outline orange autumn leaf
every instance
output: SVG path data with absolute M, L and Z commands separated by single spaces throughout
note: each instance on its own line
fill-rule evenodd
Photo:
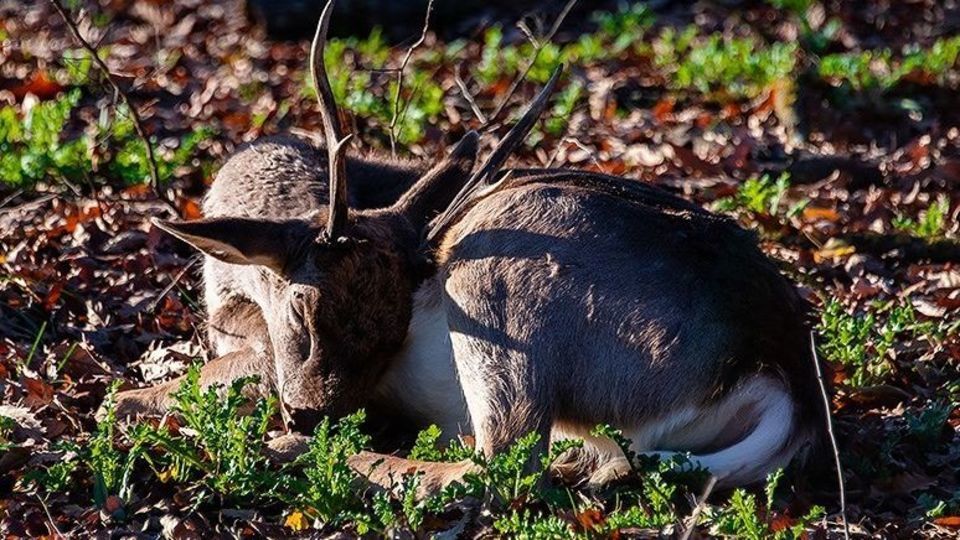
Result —
M 652 109 L 652 113 L 656 121 L 661 123 L 668 119 L 674 110 L 675 102 L 672 98 L 666 98 L 659 101 Z
M 604 523 L 604 517 L 600 510 L 594 508 L 590 508 L 575 515 L 577 521 L 584 531 L 591 531 L 598 525 Z
M 801 213 L 805 221 L 827 220 L 832 222 L 837 221 L 840 217 L 839 213 L 835 210 L 831 208 L 825 208 L 806 206 Z
M 46 71 L 41 70 L 33 73 L 29 80 L 21 84 L 10 89 L 17 99 L 21 99 L 28 94 L 32 94 L 43 100 L 49 99 L 54 97 L 65 88 L 48 75 Z
M 200 219 L 202 216 L 202 211 L 199 205 L 194 200 L 184 198 L 179 200 L 180 213 L 183 220 L 191 220 Z
M 788 529 L 793 526 L 797 522 L 787 514 L 778 514 L 770 521 L 770 527 L 773 532 L 777 532 Z
M 934 523 L 939 526 L 944 527 L 956 529 L 960 529 L 960 516 L 946 516 L 934 519 Z

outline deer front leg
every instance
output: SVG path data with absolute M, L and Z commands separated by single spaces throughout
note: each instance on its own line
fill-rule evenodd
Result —
M 216 384 L 227 386 L 240 377 L 258 376 L 260 382 L 246 386 L 245 391 L 250 398 L 267 397 L 275 387 L 275 372 L 272 358 L 269 354 L 256 352 L 251 348 L 240 349 L 210 361 L 201 368 L 199 383 L 203 389 Z M 168 412 L 174 403 L 171 394 L 178 389 L 184 378 L 183 376 L 152 387 L 126 391 L 117 394 L 116 413 L 118 418 L 129 419 L 141 416 L 157 416 Z M 101 409 L 97 416 L 102 417 L 105 411 Z
M 274 381 L 276 377 L 267 328 L 260 309 L 250 301 L 238 296 L 228 297 L 216 310 L 211 313 L 208 325 L 209 341 L 213 350 L 219 357 L 209 362 L 201 369 L 200 380 L 201 387 L 205 388 L 215 384 L 228 385 L 237 378 L 247 376 L 259 376 L 260 382 L 256 385 L 248 385 L 246 390 L 251 398 L 266 397 L 275 387 Z M 117 396 L 116 410 L 118 418 L 134 418 L 138 416 L 162 415 L 168 411 L 173 404 L 171 393 L 176 392 L 183 380 L 183 376 L 152 387 L 121 392 Z M 101 408 L 98 417 L 106 412 Z
M 492 340 L 483 339 L 483 329 L 460 326 L 451 335 L 455 360 L 474 432 L 476 448 L 488 458 L 502 452 L 522 437 L 534 431 L 540 436 L 526 464 L 527 472 L 533 472 L 539 466 L 539 457 L 549 451 L 551 427 L 553 420 L 551 394 L 545 385 L 549 379 L 544 373 L 535 373 L 537 367 L 526 354 L 516 348 L 499 345 Z M 456 317 L 450 317 L 453 323 L 474 324 Z

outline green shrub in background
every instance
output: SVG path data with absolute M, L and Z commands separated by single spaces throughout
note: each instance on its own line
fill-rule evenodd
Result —
M 113 115 L 105 115 L 103 123 L 82 127 L 71 125 L 71 117 L 81 101 L 82 93 L 81 89 L 73 89 L 50 100 L 37 103 L 25 111 L 16 105 L 0 107 L 0 182 L 13 187 L 29 188 L 40 182 L 99 183 L 104 180 L 117 179 L 128 185 L 144 183 L 150 179 L 149 166 L 143 141 L 136 134 L 131 117 L 124 106 L 118 107 Z M 158 149 L 158 170 L 161 181 L 166 181 L 173 177 L 176 169 L 192 162 L 200 144 L 214 133 L 209 127 L 200 127 L 181 138 L 175 149 Z M 102 163 L 94 170 L 94 162 Z

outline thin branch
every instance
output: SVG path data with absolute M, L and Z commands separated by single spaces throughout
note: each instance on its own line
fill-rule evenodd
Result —
M 608 174 L 608 172 L 604 166 L 600 162 L 596 156 L 596 151 L 588 147 L 578 139 L 571 137 L 563 137 L 565 138 L 561 141 L 573 144 L 579 149 L 587 153 L 593 163 L 601 173 Z
M 495 147 L 484 163 L 474 172 L 448 206 L 433 222 L 426 237 L 427 245 L 432 244 L 459 213 L 464 206 L 480 189 L 491 189 L 502 184 L 506 177 L 500 179 L 499 183 L 492 183 L 494 178 L 512 152 L 521 144 L 542 114 L 565 66 L 561 64 L 556 67 L 547 83 L 531 103 L 518 121 Z
M 717 477 L 711 474 L 700 498 L 689 519 L 690 523 L 683 533 L 680 540 L 689 540 L 693 532 L 696 528 L 697 522 L 704 509 L 706 506 L 706 502 L 713 490 L 717 481 Z
M 393 103 L 393 112 L 389 129 L 389 133 L 392 156 L 396 157 L 397 123 L 400 113 L 399 103 L 402 89 L 404 72 L 410 60 L 415 49 L 422 45 L 426 38 L 429 27 L 430 17 L 433 6 L 433 0 L 428 0 L 423 27 L 419 39 L 410 46 L 407 50 L 403 60 L 397 72 L 397 83 Z
M 462 64 L 459 64 L 455 71 L 455 81 L 461 93 L 470 106 L 472 111 L 482 125 L 487 123 L 487 119 L 478 105 L 474 97 L 471 93 L 462 77 Z
M 551 42 L 565 18 L 576 4 L 577 0 L 568 0 L 555 21 L 548 34 L 535 46 L 535 50 L 533 56 L 523 71 L 511 84 L 506 94 L 489 119 L 490 124 L 497 120 L 512 97 L 516 92 L 520 85 L 526 78 L 536 63 L 545 45 Z
M 53 518 L 45 501 L 38 494 L 36 497 L 40 503 L 48 520 L 49 523 L 53 530 L 54 535 L 60 538 L 65 539 L 67 538 L 64 534 L 59 528 L 56 524 L 54 518 Z
M 525 21 L 521 20 L 517 24 L 518 29 L 524 34 L 534 47 L 540 47 L 541 43 L 536 37 Z
M 195 258 L 188 262 L 172 280 L 148 306 L 144 311 L 150 313 L 154 311 L 159 304 L 173 289 L 180 281 L 201 259 Z
M 835 435 L 830 407 L 830 402 L 827 391 L 826 385 L 820 365 L 816 350 L 816 346 L 813 332 L 811 330 L 810 335 L 810 343 L 813 361 L 825 410 L 825 414 L 827 431 L 835 463 L 839 490 L 840 504 L 840 517 L 843 528 L 843 533 L 845 540 L 849 540 L 849 527 L 847 519 L 845 485 L 839 453 L 839 449 Z
M 59 0 L 48 0 L 58 13 L 71 32 L 76 41 L 91 55 L 93 61 L 102 72 L 108 83 L 112 88 L 114 94 L 113 99 L 115 103 L 119 98 L 126 106 L 130 114 L 134 129 L 145 146 L 151 180 L 151 185 L 159 199 L 165 203 L 174 215 L 179 215 L 176 206 L 163 195 L 161 188 L 158 167 L 152 145 L 143 127 L 142 121 L 137 109 L 131 102 L 128 95 L 123 91 L 111 73 L 107 65 L 99 55 L 97 49 L 86 40 L 82 36 L 77 25 L 71 18 Z

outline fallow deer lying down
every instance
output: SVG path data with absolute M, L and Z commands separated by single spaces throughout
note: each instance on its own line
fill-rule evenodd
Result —
M 480 451 L 495 454 L 531 430 L 542 434 L 541 446 L 561 436 L 585 439 L 581 460 L 599 471 L 623 459 L 613 442 L 589 435 L 595 424 L 609 424 L 623 430 L 639 453 L 690 452 L 692 460 L 712 470 L 722 487 L 756 482 L 816 441 L 823 414 L 804 317 L 806 307 L 794 289 L 757 248 L 754 237 L 732 222 L 661 190 L 636 181 L 574 170 L 499 170 L 507 156 L 534 123 L 557 79 L 556 75 L 483 166 L 473 173 L 478 137 L 468 133 L 451 154 L 416 180 L 416 167 L 345 157 L 340 123 L 321 60 L 331 6 L 327 5 L 318 28 L 311 59 L 323 114 L 327 159 L 310 162 L 310 150 L 289 141 L 259 142 L 227 162 L 204 202 L 205 220 L 157 225 L 205 253 L 205 300 L 210 316 L 209 339 L 218 358 L 203 368 L 202 383 L 225 383 L 241 375 L 261 375 L 261 392 L 276 392 L 297 429 L 307 430 L 323 415 L 339 416 L 371 404 L 382 404 L 422 424 L 437 423 L 448 437 L 471 432 Z M 171 384 L 122 394 L 119 403 L 129 413 L 165 408 Z M 465 471 L 465 464 L 421 466 L 445 480 Z M 349 209 L 346 182 L 366 184 L 351 192 L 353 206 L 374 206 L 397 197 L 380 209 Z M 409 467 L 403 460 L 386 459 L 384 466 Z M 387 189 L 370 188 L 378 174 Z M 329 187 L 320 177 L 324 167 L 330 176 Z

